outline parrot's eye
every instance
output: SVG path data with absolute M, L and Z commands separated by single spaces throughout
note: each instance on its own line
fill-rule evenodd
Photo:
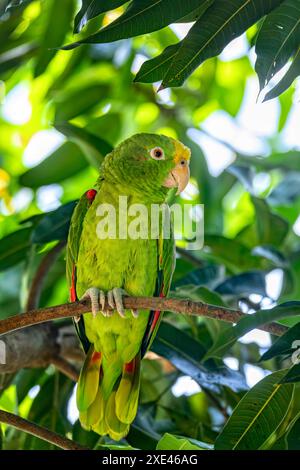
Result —
M 156 147 L 150 150 L 150 156 L 154 159 L 159 160 L 163 160 L 165 157 L 163 149 L 159 147 Z

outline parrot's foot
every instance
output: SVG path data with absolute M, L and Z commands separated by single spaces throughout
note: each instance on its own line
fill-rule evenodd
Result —
M 97 288 L 93 287 L 87 290 L 80 300 L 90 299 L 93 318 L 99 313 L 102 313 L 103 316 L 108 317 L 112 315 L 114 311 L 107 310 L 105 307 L 105 292 Z M 108 304 L 112 309 L 117 310 L 118 314 L 123 318 L 125 318 L 125 311 L 122 299 L 123 295 L 129 295 L 123 289 L 119 288 L 114 288 L 107 292 L 107 300 Z M 138 310 L 131 310 L 133 316 L 136 318 L 138 317 Z
M 123 295 L 129 295 L 126 291 L 121 288 L 113 288 L 112 290 L 108 291 L 107 295 L 108 297 L 108 303 L 111 308 L 116 309 L 119 315 L 123 318 L 125 318 L 125 311 L 123 303 L 123 298 L 122 300 Z M 136 310 L 131 309 L 132 314 L 134 318 L 138 318 L 138 311 Z

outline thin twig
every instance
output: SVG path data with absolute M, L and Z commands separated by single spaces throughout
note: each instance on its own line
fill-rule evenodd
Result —
M 42 260 L 36 272 L 32 281 L 28 297 L 26 306 L 26 310 L 32 310 L 37 308 L 39 304 L 40 297 L 45 280 L 50 269 L 55 262 L 66 243 L 65 241 L 61 241 L 50 250 L 45 256 Z
M 79 377 L 79 374 L 75 367 L 63 358 L 60 356 L 56 356 L 51 359 L 51 363 L 62 373 L 69 378 L 74 381 L 77 382 Z
M 20 430 L 28 433 L 52 444 L 62 449 L 67 450 L 88 450 L 88 449 L 73 441 L 69 439 L 59 435 L 45 428 L 35 424 L 25 419 L 8 412 L 0 410 L 0 422 L 7 424 L 16 428 Z
M 246 315 L 239 311 L 223 307 L 215 306 L 199 302 L 194 302 L 190 300 L 183 300 L 175 298 L 145 297 L 136 297 L 126 296 L 123 300 L 125 309 L 146 309 L 164 311 L 169 311 L 175 313 L 189 315 L 202 316 L 210 318 L 217 319 L 232 323 L 236 323 Z M 68 317 L 78 316 L 86 313 L 91 310 L 90 301 L 79 301 L 73 303 L 33 310 L 6 318 L 0 321 L 0 335 L 22 328 L 36 324 Z M 287 328 L 276 323 L 270 323 L 259 327 L 262 330 L 278 336 L 284 334 L 287 330 Z M 105 308 L 109 309 L 109 305 Z

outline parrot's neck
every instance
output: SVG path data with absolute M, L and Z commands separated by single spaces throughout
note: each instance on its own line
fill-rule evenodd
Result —
M 104 180 L 102 180 L 101 188 L 102 198 L 105 202 L 109 202 L 110 200 L 114 200 L 117 204 L 119 201 L 119 197 L 122 196 L 127 197 L 130 204 L 145 204 L 148 208 L 152 204 L 161 204 L 167 201 L 168 192 L 166 188 L 162 188 L 153 194 L 152 188 L 144 187 L 142 191 L 138 186 L 131 185 L 130 187 L 120 183 Z M 108 201 L 104 200 L 106 197 Z

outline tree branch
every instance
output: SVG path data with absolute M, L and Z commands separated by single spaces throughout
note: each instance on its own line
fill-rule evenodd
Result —
M 7 424 L 16 428 L 20 430 L 28 433 L 52 444 L 62 449 L 67 450 L 88 450 L 88 449 L 67 438 L 61 436 L 47 429 L 33 423 L 25 419 L 8 412 L 0 410 L 0 422 Z
M 190 300 L 183 300 L 175 298 L 143 297 L 135 297 L 127 296 L 123 299 L 125 308 L 130 309 L 147 309 L 173 312 L 188 315 L 202 316 L 221 320 L 232 323 L 236 323 L 246 315 L 237 310 L 205 304 L 201 302 L 194 302 Z M 64 318 L 82 315 L 90 311 L 90 301 L 80 301 L 72 303 L 59 305 L 54 307 L 33 310 L 20 314 L 12 316 L 0 321 L 0 335 L 16 330 L 41 323 Z M 260 329 L 275 335 L 279 336 L 286 332 L 287 328 L 276 323 L 270 323 L 260 327 Z
M 50 269 L 55 262 L 66 243 L 65 241 L 61 241 L 50 250 L 45 256 L 42 260 L 33 278 L 28 296 L 26 307 L 27 312 L 29 310 L 35 309 L 38 307 L 41 294 L 44 282 L 47 276 Z

